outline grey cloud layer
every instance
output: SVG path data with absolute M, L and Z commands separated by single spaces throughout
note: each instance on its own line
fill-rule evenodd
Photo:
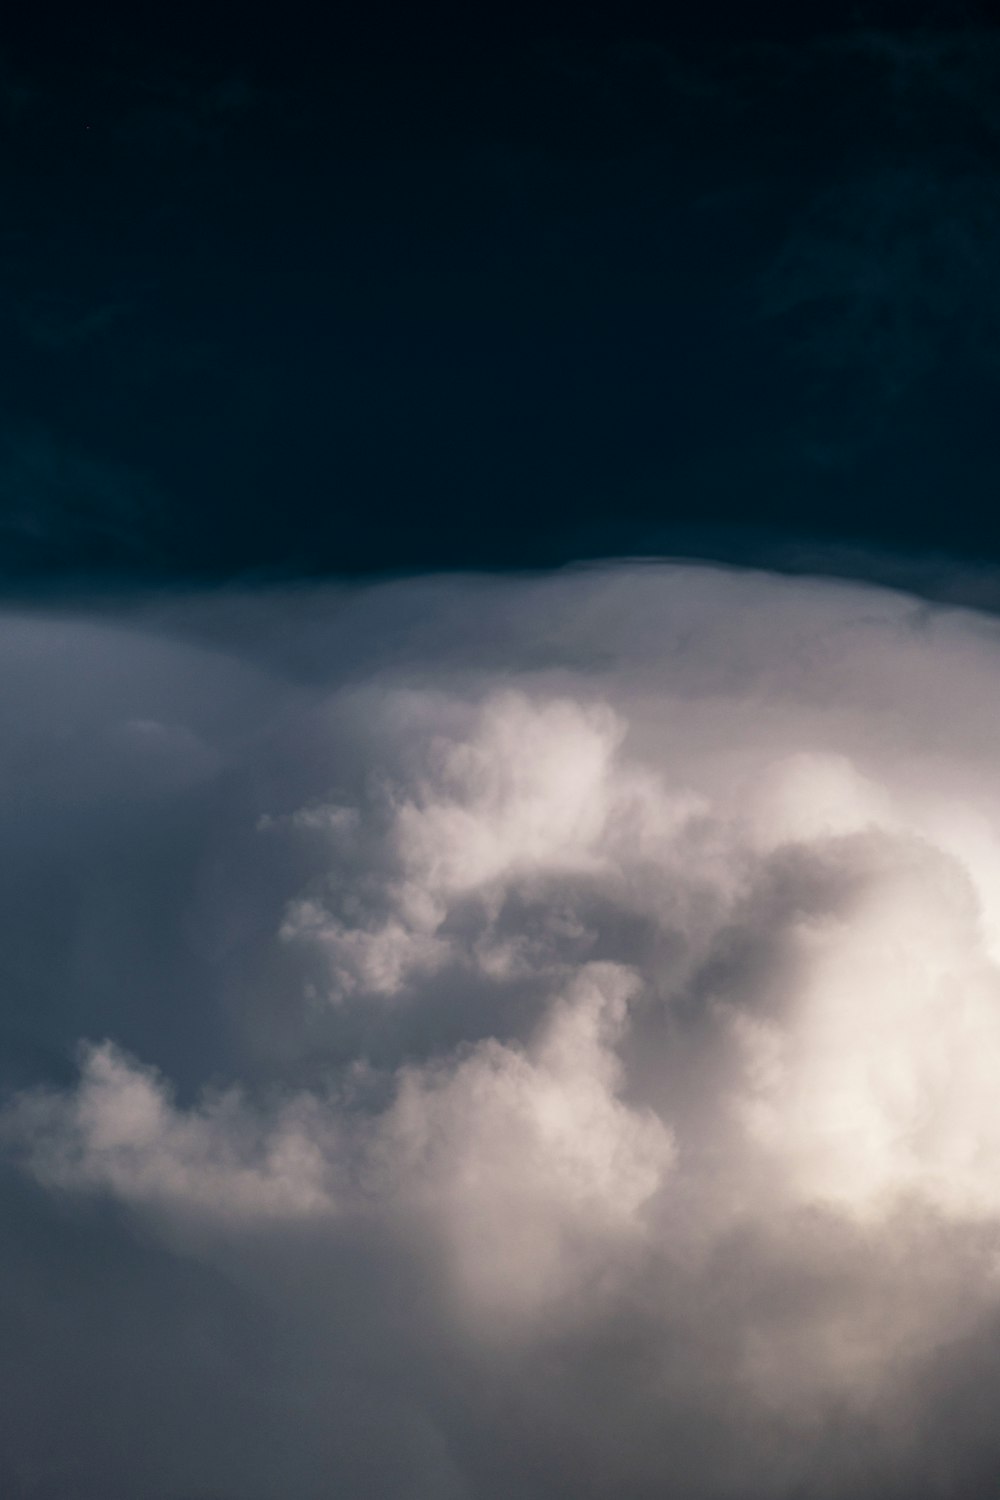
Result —
M 0 1126 L 10 1208 L 0 1246 L 9 1286 L 0 1374 L 18 1417 L 2 1440 L 0 1472 L 15 1496 L 316 1497 L 335 1491 L 393 1496 L 925 1496 L 977 1492 L 997 1458 L 986 1393 L 996 1378 L 1000 1204 L 1000 787 L 995 774 L 999 637 L 993 621 L 870 590 L 696 568 L 620 568 L 522 581 L 430 580 L 357 591 L 185 601 L 107 618 L 8 619 L 0 661 L 11 718 L 5 765 L 6 1100 Z

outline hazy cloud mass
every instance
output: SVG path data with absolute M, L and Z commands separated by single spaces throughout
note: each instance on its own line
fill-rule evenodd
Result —
M 989 1391 L 1000 1360 L 1000 637 L 995 621 L 870 589 L 690 567 L 620 567 L 515 581 L 458 579 L 172 602 L 101 614 L 8 616 L 0 642 L 0 681 L 9 708 L 3 767 L 3 1173 L 0 1482 L 17 1500 L 315 1500 L 335 1494 L 408 1499 L 839 1500 L 989 1494 L 1000 1454 Z

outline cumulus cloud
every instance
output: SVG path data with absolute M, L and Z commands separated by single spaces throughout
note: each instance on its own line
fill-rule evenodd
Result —
M 82 1048 L 80 1089 L 69 1098 L 43 1091 L 21 1097 L 7 1117 L 10 1134 L 29 1145 L 28 1167 L 48 1186 L 105 1190 L 129 1202 L 159 1210 L 246 1221 L 269 1216 L 295 1217 L 330 1210 L 333 1201 L 326 1181 L 330 1142 L 325 1153 L 319 1147 L 324 1122 L 317 1122 L 307 1100 L 298 1099 L 267 1128 L 247 1114 L 236 1094 L 223 1094 L 197 1110 L 178 1112 L 156 1072 L 134 1063 L 109 1043 Z
M 6 1026 L 16 1043 L 0 1136 L 25 1238 L 50 1235 L 96 1326 L 111 1306 L 87 1259 L 99 1243 L 163 1292 L 145 1338 L 176 1352 L 171 1276 L 216 1277 L 269 1325 L 269 1348 L 247 1356 L 266 1397 L 235 1383 L 219 1407 L 254 1419 L 242 1452 L 218 1429 L 153 1478 L 142 1457 L 108 1457 L 113 1402 L 65 1445 L 63 1473 L 43 1493 L 313 1497 L 330 1491 L 452 1495 L 916 1496 L 975 1491 L 995 1458 L 991 1422 L 952 1419 L 964 1391 L 990 1380 L 1000 1308 L 1000 1124 L 1000 790 L 994 770 L 999 639 L 993 621 L 872 590 L 696 568 L 620 568 L 541 579 L 427 581 L 313 595 L 182 601 L 98 627 L 75 620 L 12 620 L 2 670 L 20 709 L 8 756 L 11 799 L 10 843 L 24 891 L 53 882 L 55 914 L 8 901 Z M 199 1379 L 209 1355 L 188 1344 L 144 1377 L 152 1453 L 180 1371 Z M 39 1400 L 57 1411 L 94 1332 L 34 1373 Z M 59 686 L 71 640 L 91 667 L 94 692 L 73 695 Z M 38 1454 L 15 1433 L 5 1462 L 24 1490 Z M 130 1365 L 125 1338 L 99 1353 L 113 1371 Z M 32 1368 L 31 1339 L 10 1337 L 11 1359 Z
M 554 697 L 537 702 L 509 691 L 486 700 L 464 738 L 434 733 L 411 771 L 411 785 L 379 787 L 373 842 L 380 877 L 369 887 L 367 904 L 357 891 L 357 847 L 370 825 L 356 810 L 338 807 L 309 810 L 313 824 L 326 823 L 335 843 L 347 843 L 347 878 L 331 882 L 333 894 L 349 913 L 338 916 L 313 895 L 292 903 L 281 936 L 321 944 L 330 962 L 330 995 L 359 990 L 388 995 L 398 992 L 414 973 L 433 971 L 458 958 L 464 947 L 459 934 L 449 933 L 449 917 L 466 908 L 464 928 L 476 925 L 476 941 L 466 958 L 495 974 L 537 968 L 559 937 L 583 940 L 587 933 L 577 918 L 548 902 L 535 930 L 505 933 L 500 919 L 511 888 L 621 874 L 623 845 L 631 863 L 646 857 L 649 846 L 682 819 L 688 805 L 683 796 L 671 798 L 647 775 L 619 764 L 616 754 L 625 726 L 607 706 Z
M 561 1296 L 574 1277 L 573 1263 L 640 1229 L 639 1210 L 656 1190 L 673 1157 L 672 1137 L 652 1112 L 629 1110 L 616 1095 L 622 1071 L 614 1049 L 634 981 L 612 965 L 588 965 L 553 1006 L 529 1048 L 489 1039 L 455 1061 L 400 1067 L 391 1106 L 359 1126 L 344 1097 L 297 1094 L 265 1118 L 231 1090 L 179 1110 L 164 1081 L 108 1043 L 82 1049 L 80 1087 L 69 1095 L 43 1090 L 21 1094 L 6 1114 L 6 1138 L 24 1148 L 23 1164 L 48 1188 L 105 1192 L 152 1215 L 161 1229 L 216 1233 L 280 1219 L 290 1222 L 369 1212 L 376 1222 L 385 1211 L 429 1219 L 442 1251 L 452 1257 L 461 1285 L 481 1306 L 514 1314 L 535 1310 L 542 1299 Z

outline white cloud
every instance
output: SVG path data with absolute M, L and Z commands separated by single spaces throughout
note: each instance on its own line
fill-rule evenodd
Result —
M 9 919 L 5 942 L 52 1006 L 61 1036 L 115 1037 L 83 1049 L 77 1085 L 20 1087 L 1 1115 L 4 1149 L 50 1194 L 113 1199 L 174 1255 L 196 1254 L 305 1325 L 336 1317 L 396 1369 L 383 1311 L 405 1288 L 416 1429 L 456 1423 L 464 1434 L 442 1461 L 474 1497 L 493 1494 L 469 1431 L 502 1460 L 503 1486 L 551 1494 L 542 1455 L 561 1431 L 575 1494 L 661 1492 L 667 1474 L 694 1496 L 808 1494 L 821 1435 L 843 1420 L 868 1435 L 866 1499 L 890 1471 L 919 1477 L 928 1389 L 964 1376 L 1000 1308 L 997 1243 L 1000 1226 L 1000 788 L 994 763 L 1000 662 L 992 623 L 864 590 L 666 568 L 490 586 L 458 580 L 415 609 L 416 584 L 340 598 L 328 627 L 318 604 L 281 614 L 283 651 L 298 630 L 301 670 L 236 666 L 226 711 L 226 616 L 188 619 L 216 643 L 207 666 L 196 646 L 157 642 L 150 674 L 140 632 L 130 632 L 105 715 L 99 694 L 27 702 L 9 772 L 60 790 L 60 818 L 8 842 L 25 875 L 5 895 L 14 910 L 38 846 L 82 877 L 71 944 L 35 910 L 60 964 Z M 858 1494 L 841 1445 L 825 1494 Z M 87 763 L 86 794 L 69 795 L 70 743 Z M 362 643 L 365 683 L 335 649 L 345 636 Z M 340 1382 L 336 1335 L 310 1359 Z M 68 731 L 48 770 L 41 755 L 61 722 Z M 358 1275 L 348 1319 L 335 1286 Z M 395 618 L 407 620 L 405 657 L 392 645 Z M 102 1010 L 93 966 L 117 1001 Z M 710 1454 L 694 1435 L 701 1421 L 715 1434 Z M 271 638 L 264 604 L 252 640 Z M 53 661 L 58 626 L 39 637 Z
M 396 1100 L 380 1126 L 377 1157 L 395 1191 L 442 1226 L 459 1287 L 480 1311 L 509 1317 L 539 1312 L 547 1302 L 578 1292 L 581 1275 L 589 1281 L 613 1264 L 622 1245 L 642 1232 L 641 1211 L 668 1175 L 675 1152 L 670 1132 L 650 1111 L 629 1109 L 617 1096 L 622 1070 L 613 1047 L 624 1026 L 633 977 L 609 965 L 585 966 L 566 996 L 557 1001 L 528 1050 L 490 1040 L 456 1064 L 404 1069 Z
M 55 1188 L 102 1191 L 158 1214 L 236 1222 L 309 1216 L 333 1210 L 331 1174 L 338 1156 L 330 1135 L 333 1123 L 309 1097 L 298 1095 L 265 1124 L 249 1111 L 235 1091 L 219 1094 L 194 1110 L 178 1110 L 157 1072 L 133 1061 L 108 1042 L 82 1048 L 80 1087 L 70 1096 L 44 1091 L 21 1095 L 5 1119 L 5 1135 L 24 1144 L 27 1164 L 40 1181 Z
M 798 935 L 795 991 L 780 1022 L 735 1019 L 751 1063 L 750 1132 L 778 1155 L 800 1194 L 867 1215 L 891 1212 L 901 1199 L 916 1198 L 949 1217 L 1000 1221 L 1000 1115 L 996 1108 L 996 1085 L 1000 1072 L 1000 972 L 984 946 L 975 888 L 958 862 L 921 841 L 860 836 L 862 887 L 844 912 L 804 926 Z
M 531 700 L 522 693 L 504 691 L 487 698 L 474 715 L 470 732 L 463 738 L 431 734 L 408 785 L 377 786 L 389 813 L 376 834 L 385 878 L 368 895 L 360 914 L 350 866 L 328 893 L 334 903 L 347 891 L 351 920 L 332 911 L 315 895 L 292 902 L 281 936 L 320 944 L 330 964 L 331 993 L 335 996 L 360 990 L 387 995 L 398 993 L 413 974 L 431 974 L 456 957 L 456 943 L 444 930 L 450 913 L 461 903 L 475 901 L 485 921 L 473 959 L 498 973 L 516 961 L 517 942 L 496 941 L 489 927 L 511 885 L 578 876 L 614 878 L 621 870 L 623 845 L 630 863 L 650 855 L 700 804 L 681 793 L 670 796 L 654 778 L 618 758 L 626 724 L 605 704 L 558 698 Z M 330 807 L 324 820 L 334 838 L 345 825 L 354 836 L 357 811 Z M 324 814 L 312 809 L 313 823 Z

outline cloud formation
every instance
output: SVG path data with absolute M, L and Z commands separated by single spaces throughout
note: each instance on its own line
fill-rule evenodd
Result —
M 442 1496 L 918 1497 L 981 1492 L 997 1455 L 981 1392 L 993 1388 L 999 1306 L 1000 792 L 995 773 L 998 632 L 992 620 L 862 588 L 694 568 L 624 567 L 520 581 L 426 580 L 351 591 L 184 601 L 107 620 L 10 618 L 0 670 L 11 704 L 5 934 L 9 1077 L 0 1130 L 11 1211 L 0 1251 L 10 1285 L 47 1309 L 37 1332 L 8 1312 L 2 1378 L 35 1417 L 10 1428 L 0 1469 L 16 1495 L 319 1496 L 330 1492 Z M 88 1399 L 85 1429 L 68 1422 L 74 1386 L 94 1361 L 124 1398 Z M 107 1338 L 123 1299 L 143 1308 L 142 1325 Z M 113 1446 L 123 1412 L 144 1439 L 131 1452 Z M 213 1308 L 202 1339 L 189 1335 L 184 1307 Z M 37 1413 L 68 1435 L 44 1455 Z M 72 1288 L 57 1353 L 59 1284 Z

